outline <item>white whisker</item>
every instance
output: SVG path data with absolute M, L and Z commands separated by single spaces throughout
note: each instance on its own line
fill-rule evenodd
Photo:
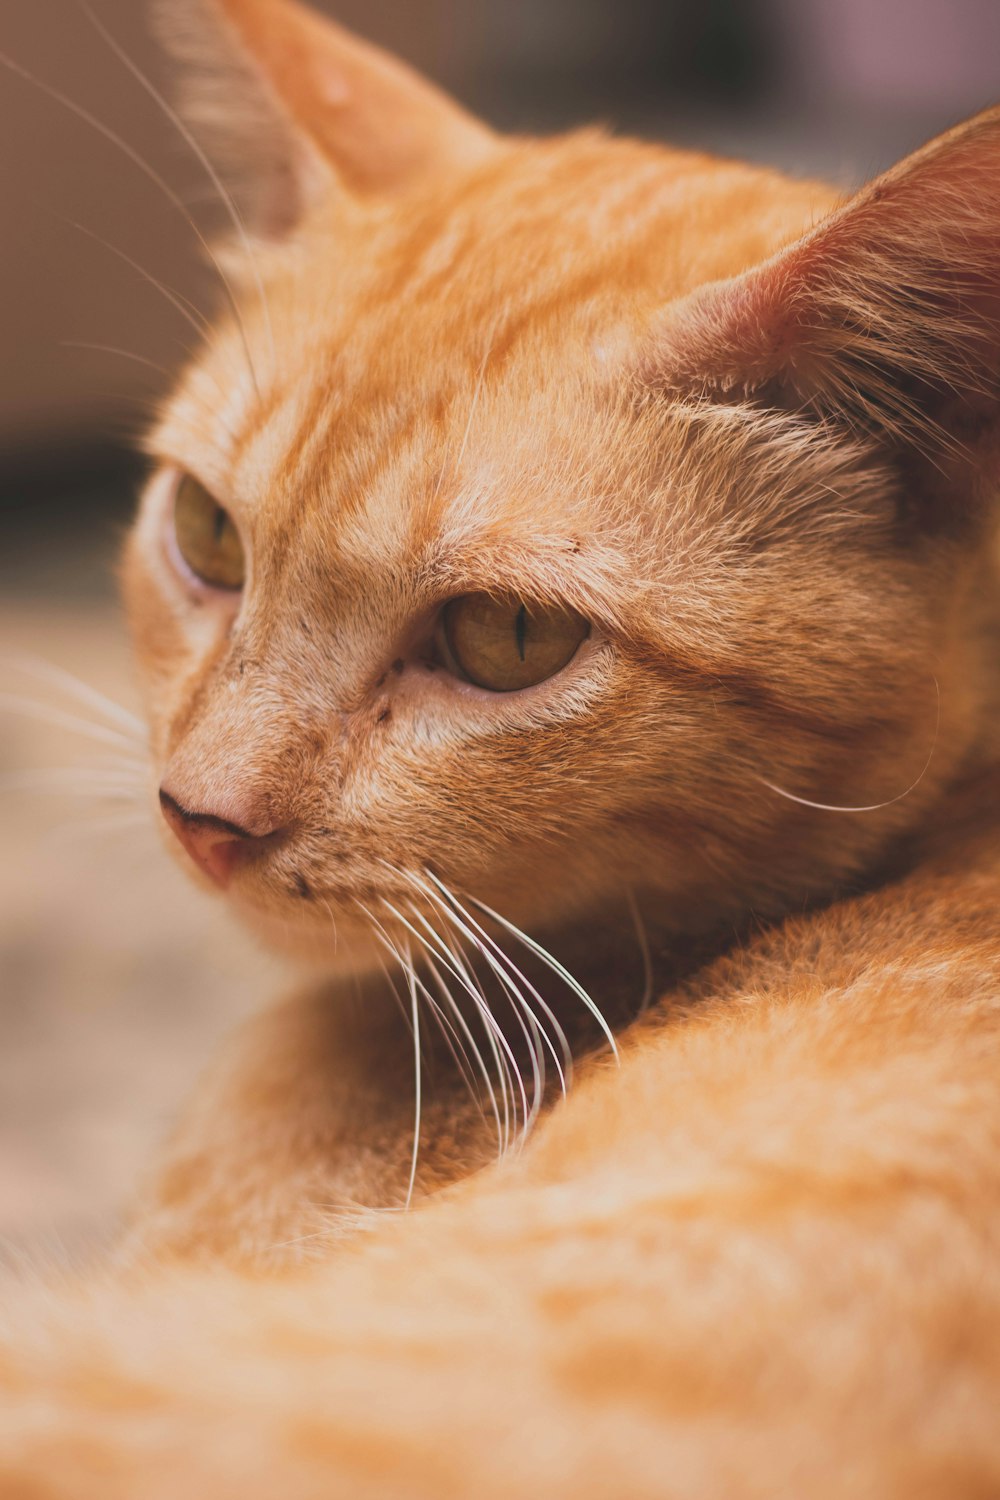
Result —
M 110 252 L 133 270 L 148 284 L 161 294 L 201 339 L 207 336 L 211 327 L 209 320 L 181 293 L 158 278 L 127 252 L 85 224 L 62 214 L 54 214 L 53 216 Z
M 39 680 L 48 681 L 96 709 L 133 736 L 138 746 L 145 748 L 146 740 L 146 726 L 140 718 L 91 685 L 58 665 L 30 655 L 4 657 L 2 665 L 10 669 L 22 672 Z
M 472 1096 L 479 1101 L 479 1094 L 475 1079 L 471 1071 L 471 1064 L 463 1042 L 450 1018 L 427 987 L 421 982 L 418 974 L 417 982 L 437 1024 L 444 1040 Z M 391 902 L 383 897 L 382 903 L 388 912 L 398 921 L 422 944 L 422 939 L 403 914 L 399 912 Z M 445 987 L 442 992 L 454 1008 L 454 1000 Z M 435 972 L 429 957 L 425 954 L 425 961 L 429 970 Z
M 851 814 L 858 814 L 878 811 L 905 799 L 920 785 L 930 767 L 937 745 L 940 729 L 940 687 L 936 676 L 934 682 L 937 697 L 935 730 L 931 746 L 924 764 L 919 774 L 907 788 L 896 795 L 876 804 L 853 806 L 830 804 L 810 800 L 789 792 L 763 778 L 755 778 L 759 784 L 788 801 L 814 810 Z
M 494 1060 L 501 1089 L 503 1108 L 503 1152 L 509 1151 L 511 1142 L 511 1110 L 516 1114 L 516 1105 L 511 1068 L 520 1076 L 508 1043 L 472 968 L 467 965 L 459 951 L 430 925 L 415 906 L 414 914 L 430 935 L 439 958 L 470 998 L 484 1028 L 484 1032 Z M 420 939 L 427 948 L 426 940 Z
M 339 937 L 335 913 L 329 901 L 322 897 L 317 896 L 318 903 L 324 907 L 329 915 L 333 936 L 333 943 L 334 953 L 338 952 L 339 942 Z
M 405 1202 L 407 1211 L 411 1207 L 414 1193 L 419 1155 L 422 1108 L 422 1064 L 419 1007 L 415 972 L 411 956 L 407 950 L 405 957 L 405 970 L 409 984 L 414 1041 L 414 1065 L 415 1111 L 412 1158 Z
M 475 416 L 485 383 L 486 373 L 489 359 L 492 352 L 494 338 L 491 334 L 489 344 L 481 362 L 473 392 L 466 424 L 458 451 L 453 464 L 456 471 L 460 468 L 472 431 Z
M 530 1115 L 525 1121 L 525 1135 L 532 1127 L 544 1101 L 545 1061 L 543 1047 L 547 1048 L 553 1059 L 563 1097 L 567 1094 L 567 1079 L 571 1078 L 572 1057 L 567 1038 L 552 1010 L 523 973 L 455 898 L 450 891 L 449 898 L 465 920 L 462 925 L 470 940 L 496 976 L 509 1001 L 531 1051 L 533 1080 L 533 1103 Z M 563 1051 L 562 1062 L 553 1042 L 537 1017 L 517 980 L 522 982 L 532 994 L 555 1029 Z
M 481 901 L 473 899 L 473 903 L 526 947 L 548 967 L 559 976 L 582 1002 L 597 1022 L 603 1033 L 616 1060 L 620 1061 L 617 1044 L 611 1028 L 594 1000 L 569 971 L 546 949 L 522 930 Z M 429 877 L 440 885 L 433 873 L 428 871 Z
M 487 1090 L 496 1130 L 499 1157 L 525 1142 L 540 1114 L 546 1094 L 546 1052 L 552 1057 L 564 1097 L 571 1085 L 573 1058 L 569 1040 L 550 1004 L 489 932 L 442 881 L 429 870 L 420 875 L 383 863 L 394 884 L 404 882 L 416 894 L 402 903 L 379 897 L 387 919 L 408 935 L 402 944 L 359 902 L 380 942 L 406 973 L 412 1008 L 425 999 L 467 1087 L 483 1108 L 471 1069 L 470 1051 Z M 594 1001 L 564 965 L 532 938 L 477 899 L 472 904 L 529 950 L 580 1000 L 599 1025 L 617 1061 L 618 1051 L 613 1032 Z M 508 1038 L 493 1011 L 480 975 L 498 986 L 525 1041 L 530 1077 L 526 1079 Z M 457 982 L 482 1024 L 500 1088 L 499 1098 L 491 1071 L 445 976 Z M 646 978 L 646 1004 L 652 989 L 652 967 L 645 933 L 637 917 Z M 410 940 L 420 948 L 420 963 L 442 999 L 440 1005 L 419 974 Z M 441 1008 L 447 1006 L 454 1021 Z M 441 929 L 429 919 L 433 914 Z
M 61 844 L 77 842 L 83 837 L 118 831 L 123 832 L 140 826 L 149 827 L 149 818 L 142 814 L 122 812 L 97 819 L 80 820 L 59 826 L 48 834 L 43 842 L 57 847 Z
M 487 949 L 475 939 L 474 933 L 467 933 L 468 938 L 475 952 L 481 957 L 500 984 L 502 995 L 506 997 L 527 1046 L 532 1074 L 531 1106 L 524 1108 L 521 1139 L 525 1138 L 534 1124 L 541 1107 L 541 1097 L 544 1086 L 544 1055 L 541 1050 L 537 1024 L 519 1004 L 522 998 L 515 987 L 508 982 L 503 972 Z
M 503 1145 L 501 1121 L 494 1085 L 484 1058 L 455 998 L 429 952 L 425 952 L 424 962 L 443 999 L 456 1019 L 474 1056 L 487 1093 L 496 1128 L 498 1155 L 502 1155 Z M 474 1093 L 485 1120 L 486 1115 L 478 1089 Z M 467 1055 L 463 1044 L 463 1053 Z
M 59 340 L 59 347 L 63 348 L 109 354 L 146 367 L 161 375 L 166 380 L 172 382 L 176 372 L 167 367 L 129 350 L 105 343 L 79 340 Z M 198 371 L 198 378 L 203 381 L 207 379 L 218 395 L 220 405 L 225 405 L 229 393 L 220 382 L 204 365 Z M 173 340 L 191 363 L 196 359 L 196 351 L 193 345 L 178 337 Z M 220 413 L 215 414 L 221 429 L 235 442 L 239 442 L 239 435 L 231 424 L 223 419 Z
M 409 1020 L 413 1038 L 415 1091 L 415 1115 L 411 1161 L 405 1204 L 407 1211 L 411 1206 L 414 1192 L 419 1155 L 420 1135 L 422 1112 L 422 1059 L 417 980 L 412 958 L 408 952 L 404 953 L 390 938 L 382 925 L 362 904 L 357 903 L 369 918 L 380 940 L 402 969 L 408 985 L 410 1000 Z
M 562 1055 L 561 1060 L 550 1037 L 542 1028 L 541 1034 L 552 1056 L 559 1077 L 562 1092 L 565 1098 L 568 1086 L 572 1079 L 572 1052 L 565 1032 L 551 1008 L 540 993 L 508 955 L 473 917 L 452 892 L 447 890 L 448 898 L 463 918 L 473 929 L 479 941 L 485 942 L 515 979 L 527 988 L 556 1032 Z M 521 1003 L 527 1007 L 527 1001 L 517 985 Z
M 242 331 L 242 321 L 231 285 L 206 237 L 178 195 L 158 172 L 126 141 L 89 111 L 56 88 L 40 79 L 5 54 L 0 52 L 0 65 L 37 89 L 86 124 L 114 146 L 146 176 L 182 215 L 219 276 L 232 306 L 239 326 Z M 251 354 L 243 331 L 244 350 L 255 389 L 260 394 Z
M 373 1205 L 349 1199 L 314 1204 L 315 1209 L 330 1216 L 331 1222 L 316 1230 L 292 1237 L 286 1240 L 272 1243 L 269 1248 L 273 1250 L 289 1249 L 321 1240 L 332 1242 L 343 1237 L 346 1228 L 355 1232 L 371 1229 L 379 1220 L 405 1211 L 401 1205 Z
M 382 924 L 361 902 L 355 902 L 369 919 L 379 940 L 402 968 L 409 989 L 410 1005 L 409 1019 L 413 1037 L 414 1055 L 415 1116 L 410 1170 L 404 1206 L 407 1211 L 411 1208 L 414 1194 L 419 1157 L 422 1115 L 422 1058 L 419 1001 L 421 991 L 436 1011 L 436 1003 L 418 977 L 410 949 L 395 944 Z M 395 986 L 391 985 L 395 995 Z
M 467 961 L 457 937 L 453 936 L 450 941 L 445 939 L 445 947 L 461 984 L 471 998 L 477 1015 L 482 1023 L 485 1036 L 495 1064 L 501 1091 L 503 1122 L 503 1153 L 509 1152 L 513 1145 L 513 1126 L 516 1122 L 519 1093 L 523 1110 L 526 1114 L 526 1097 L 522 1078 L 505 1034 L 494 1013 L 473 966 Z
M 80 768 L 43 768 L 35 771 L 13 772 L 0 775 L 0 793 L 29 792 L 54 795 L 66 795 L 138 802 L 142 801 L 144 788 L 137 780 L 130 786 L 118 773 L 107 773 Z
M 207 154 L 177 112 L 144 73 L 94 12 L 87 0 L 78 0 L 81 10 L 115 55 L 152 99 L 181 137 L 205 172 L 218 195 L 243 246 L 251 266 L 269 339 L 273 367 L 277 361 L 270 311 L 257 259 L 254 254 L 245 223 L 232 196 L 224 184 Z M 212 255 L 212 260 L 226 290 L 231 305 L 240 325 L 244 347 L 250 360 L 248 340 L 236 299 L 226 274 Z
M 512 1069 L 520 1097 L 524 1124 L 523 1135 L 530 1115 L 533 1121 L 535 1114 L 533 1107 L 529 1108 L 524 1080 L 506 1035 L 498 1024 L 494 1015 L 477 983 L 478 995 L 470 984 L 467 989 L 484 1018 L 488 1017 L 492 1029 Z M 490 968 L 496 974 L 507 993 L 503 974 L 490 955 L 477 944 L 474 936 L 450 907 L 411 875 L 409 879 L 426 898 L 431 900 L 450 924 L 455 927 L 476 947 L 480 949 Z M 470 968 L 469 973 L 474 980 L 474 970 Z
M 411 1015 L 398 990 L 394 979 L 390 972 L 388 967 L 383 958 L 379 956 L 379 965 L 388 985 L 395 1002 L 408 1031 L 413 1035 Z M 395 961 L 399 961 L 398 955 L 392 950 L 391 955 Z
M 429 1006 L 431 1016 L 435 1023 L 443 1041 L 470 1095 L 482 1111 L 481 1100 L 476 1080 L 471 1070 L 468 1056 L 451 1019 L 432 992 L 420 979 L 418 974 L 415 979 L 421 995 Z
M 484 996 L 472 986 L 452 960 L 454 956 L 441 937 L 427 922 L 414 906 L 414 914 L 434 939 L 435 948 L 384 898 L 383 903 L 392 911 L 423 948 L 427 965 L 451 1007 L 479 1062 L 481 1071 L 491 1098 L 498 1131 L 498 1147 L 501 1153 L 509 1147 L 510 1132 L 507 1090 L 512 1087 L 510 1070 L 497 1046 L 496 1037 L 506 1046 L 506 1040 Z M 434 951 L 469 995 L 483 1023 L 504 1093 L 504 1129 L 502 1141 L 500 1135 L 500 1121 L 493 1084 L 478 1047 L 462 1014 L 434 965 L 433 957 Z M 417 983 L 433 1005 L 433 998 L 417 978 Z M 473 1096 L 479 1098 L 472 1086 Z
M 639 1015 L 647 1010 L 652 1001 L 653 996 L 654 976 L 653 967 L 647 932 L 634 892 L 629 891 L 628 899 L 642 959 L 644 978 L 644 988 L 638 1011 Z
M 487 367 L 495 339 L 495 326 L 489 338 L 486 351 L 480 365 L 471 400 L 466 424 L 456 458 L 450 465 L 443 464 L 439 473 L 437 484 L 432 498 L 432 504 L 436 503 L 442 488 L 447 468 L 450 467 L 456 471 L 460 468 L 472 430 L 476 412 L 484 385 Z
M 120 749 L 133 750 L 136 746 L 135 739 L 116 729 L 89 721 L 67 711 L 17 694 L 0 693 L 0 710 L 19 713 L 59 728 L 63 728 Z
M 144 356 L 119 347 L 102 343 L 74 340 L 59 340 L 59 347 L 70 349 L 111 354 L 151 370 L 169 380 L 173 378 L 173 373 L 164 366 Z
M 415 906 L 410 904 L 414 917 L 430 934 L 434 947 L 423 936 L 411 929 L 425 951 L 425 961 L 439 988 L 448 998 L 456 1016 L 479 1062 L 482 1075 L 489 1094 L 497 1129 L 499 1154 L 503 1154 L 509 1144 L 510 1132 L 508 1093 L 501 1056 L 493 1034 L 494 1020 L 484 999 L 476 994 L 469 980 L 460 973 L 455 963 L 455 957 L 442 938 Z M 471 998 L 476 1011 L 483 1023 L 486 1036 L 496 1067 L 502 1093 L 504 1118 L 502 1124 L 494 1086 L 484 1059 L 460 1008 L 447 987 L 434 962 L 435 953 Z

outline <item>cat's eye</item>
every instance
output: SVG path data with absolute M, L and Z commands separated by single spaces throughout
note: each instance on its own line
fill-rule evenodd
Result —
M 588 622 L 571 607 L 527 604 L 517 599 L 496 599 L 478 592 L 449 601 L 442 614 L 439 633 L 442 654 L 449 668 L 475 685 L 496 692 L 510 692 L 533 686 L 554 675 L 568 664 L 591 630 Z
M 174 527 L 177 546 L 183 560 L 196 576 L 213 587 L 230 590 L 242 589 L 245 577 L 245 559 L 239 535 L 229 514 L 199 481 L 188 474 L 179 481 L 174 502 Z

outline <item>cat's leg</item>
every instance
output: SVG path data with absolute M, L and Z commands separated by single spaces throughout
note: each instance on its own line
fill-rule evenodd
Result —
M 126 1263 L 152 1256 L 218 1257 L 260 1263 L 305 1257 L 362 1223 L 370 1211 L 397 1209 L 406 1202 L 413 1160 L 416 1117 L 413 1038 L 395 1002 L 387 1000 L 384 985 L 347 981 L 342 985 L 318 984 L 294 994 L 244 1025 L 201 1081 L 140 1195 L 121 1253 Z M 434 1066 L 433 1049 L 425 1037 L 420 1139 L 414 1191 L 422 1195 L 480 1166 L 495 1145 L 483 1127 L 481 1112 L 453 1069 Z

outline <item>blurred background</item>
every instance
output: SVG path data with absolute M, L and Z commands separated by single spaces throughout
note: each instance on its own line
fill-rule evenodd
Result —
M 210 311 L 213 293 L 190 226 L 136 164 L 137 155 L 168 182 L 208 231 L 218 220 L 202 173 L 171 126 L 73 0 L 33 0 L 0 9 L 0 656 L 0 1210 L 0 1242 L 15 1256 L 99 1239 L 189 1082 L 222 1032 L 280 984 L 280 975 L 171 869 L 144 809 L 134 732 L 114 711 L 59 673 L 70 672 L 131 710 L 136 704 L 113 591 L 113 557 L 142 472 L 130 449 L 184 352 L 191 330 L 154 281 Z M 528 132 L 592 121 L 827 177 L 849 188 L 962 117 L 1000 98 L 1000 0 L 578 0 L 328 0 L 321 8 L 409 59 L 498 126 Z M 154 44 L 139 0 L 92 0 L 102 22 L 155 84 L 169 91 L 169 70 Z

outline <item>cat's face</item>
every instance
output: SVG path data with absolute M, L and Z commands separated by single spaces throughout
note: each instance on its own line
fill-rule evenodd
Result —
M 823 204 L 822 191 L 749 170 L 588 136 L 547 144 L 493 145 L 474 164 L 450 162 L 411 190 L 366 198 L 335 183 L 315 198 L 294 231 L 235 267 L 242 327 L 228 317 L 183 380 L 150 444 L 158 463 L 127 551 L 125 587 L 146 681 L 156 769 L 183 842 L 255 926 L 298 947 L 331 948 L 333 919 L 350 931 L 409 895 L 428 869 L 450 886 L 534 926 L 640 891 L 657 892 L 662 910 L 686 928 L 803 899 L 860 867 L 951 770 L 968 740 L 967 638 L 948 600 L 964 562 L 900 533 L 905 487 L 882 449 L 788 412 L 788 401 L 708 400 L 656 378 L 664 312 L 704 283 L 735 274 L 793 240 Z M 855 807 L 884 802 L 921 778 L 914 795 L 861 818 L 811 810 L 777 793 Z

